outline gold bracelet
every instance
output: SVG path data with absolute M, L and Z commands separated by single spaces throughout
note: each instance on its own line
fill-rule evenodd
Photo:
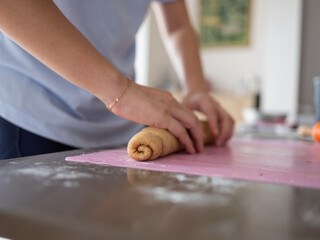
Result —
M 127 80 L 127 84 L 126 85 L 118 97 L 112 102 L 107 106 L 108 110 L 111 111 L 113 106 L 118 102 L 127 90 L 129 87 L 131 83 L 131 80 L 128 76 Z

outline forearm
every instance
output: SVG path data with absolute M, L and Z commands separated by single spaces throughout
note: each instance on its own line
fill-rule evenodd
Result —
M 107 102 L 116 97 L 117 92 L 109 89 L 121 89 L 123 84 L 121 74 L 101 55 L 79 31 L 70 23 L 51 0 L 0 0 L 0 29 L 19 45 L 50 68 L 66 79 L 78 86 L 94 94 Z
M 170 57 L 178 74 L 180 80 L 185 91 L 208 91 L 208 86 L 205 80 L 201 64 L 199 53 L 198 43 L 196 34 L 192 27 L 183 1 L 178 1 L 173 3 L 163 4 L 154 4 L 154 8 L 158 21 L 158 26 L 159 24 L 161 34 Z
M 190 25 L 187 25 L 168 36 L 167 40 L 167 45 L 170 49 L 170 56 L 174 63 L 175 67 L 178 71 L 180 82 L 181 80 L 186 92 L 191 91 L 208 91 L 208 86 L 205 80 L 200 60 L 197 39 L 196 35 L 194 31 Z

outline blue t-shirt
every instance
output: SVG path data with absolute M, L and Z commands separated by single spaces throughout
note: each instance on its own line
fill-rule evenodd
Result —
M 116 116 L 107 110 L 104 104 L 92 94 L 72 84 L 47 67 L 20 47 L 0 31 L 0 116 L 16 125 L 41 136 L 66 144 L 77 147 L 95 147 L 125 144 L 142 126 L 138 124 Z M 62 12 L 80 31 L 104 57 L 110 61 L 121 73 L 134 79 L 135 36 L 149 6 L 151 0 L 140 0 L 136 1 L 128 0 L 55 0 L 54 2 Z M 163 0 L 160 2 L 168 2 L 171 0 Z

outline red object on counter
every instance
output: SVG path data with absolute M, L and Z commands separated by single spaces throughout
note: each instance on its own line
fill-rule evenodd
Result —
M 312 135 L 312 139 L 313 137 L 314 141 L 320 143 L 320 122 L 319 122 L 315 124 L 312 129 L 312 133 L 311 133 Z

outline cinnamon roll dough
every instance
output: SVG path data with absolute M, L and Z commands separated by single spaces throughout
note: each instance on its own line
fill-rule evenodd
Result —
M 127 149 L 129 156 L 134 159 L 138 161 L 154 160 L 159 157 L 162 157 L 181 150 L 184 148 L 180 141 L 168 131 L 166 130 L 154 127 L 146 127 L 131 138 L 128 144 Z M 205 137 L 204 141 L 206 145 L 214 140 L 210 130 L 209 126 L 207 122 L 201 122 L 201 126 Z

